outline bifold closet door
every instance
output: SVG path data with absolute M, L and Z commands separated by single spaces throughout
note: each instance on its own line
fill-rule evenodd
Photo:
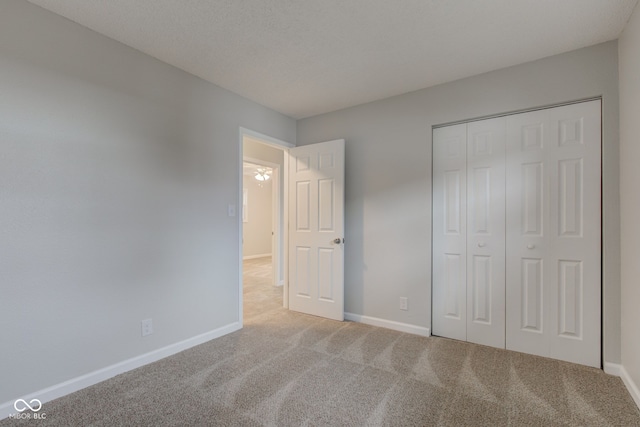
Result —
M 504 234 L 505 186 L 505 118 L 500 118 L 435 129 L 433 135 L 433 320 L 432 324 L 433 334 L 503 348 L 505 344 L 504 324 L 505 264 L 505 238 Z
M 466 341 L 466 325 L 467 319 L 466 296 L 466 199 L 466 176 L 467 124 L 462 124 L 433 130 L 433 188 L 432 198 L 433 202 L 432 233 L 433 244 L 432 265 L 432 333 L 436 335 Z
M 507 121 L 507 243 L 506 348 L 600 368 L 601 288 L 601 128 L 600 100 L 508 116 Z
M 467 125 L 467 324 L 467 341 L 500 348 L 505 348 L 505 131 L 506 118 L 498 118 L 472 122 Z

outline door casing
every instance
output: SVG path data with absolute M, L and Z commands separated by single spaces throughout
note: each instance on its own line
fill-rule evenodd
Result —
M 293 144 L 243 127 L 239 127 L 238 152 L 238 181 L 236 211 L 236 218 L 238 222 L 238 228 L 239 232 L 238 237 L 238 257 L 239 261 L 238 270 L 239 276 L 238 291 L 238 322 L 242 328 L 243 322 L 243 249 L 242 245 L 243 231 L 243 226 L 242 217 L 240 211 L 243 193 L 243 163 L 244 159 L 243 150 L 244 137 L 250 137 L 258 140 L 264 144 L 283 151 L 284 155 L 284 163 L 281 174 L 283 182 L 284 190 L 282 195 L 284 208 L 282 212 L 283 222 L 282 236 L 281 240 L 282 248 L 282 262 L 283 290 L 283 306 L 288 309 L 288 226 L 288 211 L 286 208 L 288 205 L 288 164 L 289 160 L 288 149 L 295 146 Z

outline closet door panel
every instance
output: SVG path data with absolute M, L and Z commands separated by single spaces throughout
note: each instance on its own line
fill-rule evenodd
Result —
M 531 354 L 544 355 L 548 353 L 547 325 L 545 317 L 545 311 L 549 305 L 548 299 L 549 273 L 545 256 L 548 249 L 547 243 L 549 198 L 549 179 L 546 158 L 546 150 L 550 142 L 546 110 L 507 116 L 506 173 L 507 183 L 506 222 L 506 348 Z
M 467 341 L 500 348 L 505 347 L 505 172 L 505 117 L 468 123 L 467 128 L 467 312 Z
M 600 100 L 509 116 L 507 121 L 507 300 L 506 348 L 596 367 L 600 367 L 601 289 L 601 133 Z
M 550 127 L 555 136 L 549 148 L 548 159 L 550 166 L 550 178 L 553 184 L 550 188 L 550 233 L 553 237 L 553 245 L 549 254 L 549 267 L 553 280 L 549 290 L 555 302 L 549 311 L 550 335 L 550 357 L 600 368 L 601 303 L 601 123 L 600 100 L 551 109 L 553 114 L 550 118 Z
M 466 299 L 466 271 L 467 185 L 466 152 L 467 147 L 466 124 L 462 124 L 433 130 L 433 211 L 432 226 L 433 248 L 432 287 L 432 334 L 465 341 L 467 336 L 466 325 L 467 320 Z

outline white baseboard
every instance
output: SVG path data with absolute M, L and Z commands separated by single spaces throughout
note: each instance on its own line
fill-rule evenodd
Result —
M 230 324 L 188 339 L 167 346 L 153 351 L 86 374 L 38 391 L 21 396 L 16 396 L 16 399 L 23 399 L 28 402 L 32 399 L 39 399 L 43 404 L 43 412 L 46 413 L 46 407 L 44 403 L 93 385 L 118 375 L 164 358 L 198 345 L 238 330 L 242 327 L 238 321 Z M 15 400 L 0 404 L 0 420 L 16 412 L 14 406 Z
M 637 385 L 630 376 L 622 364 L 620 371 L 620 376 L 637 406 L 640 408 L 640 390 Z
M 616 376 L 620 377 L 625 385 L 628 391 L 638 407 L 640 409 L 640 389 L 630 376 L 626 370 L 623 365 L 614 363 L 604 362 L 604 369 L 605 373 Z
M 622 365 L 621 365 L 617 363 L 604 362 L 604 372 L 611 375 L 620 377 L 621 373 Z
M 267 257 L 271 257 L 272 255 L 271 253 L 267 253 L 265 254 L 261 254 L 253 255 L 243 256 L 243 260 L 247 260 L 260 258 Z
M 344 315 L 345 319 L 347 320 L 380 327 L 408 333 L 427 337 L 430 336 L 430 332 L 429 328 L 388 320 L 345 312 Z

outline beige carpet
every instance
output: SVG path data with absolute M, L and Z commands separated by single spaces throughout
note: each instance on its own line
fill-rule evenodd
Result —
M 439 338 L 426 338 L 350 322 L 336 322 L 286 311 L 281 307 L 282 291 L 270 285 L 269 259 L 247 261 L 245 279 L 245 328 L 241 330 L 46 404 L 47 421 L 32 421 L 32 425 L 81 426 L 183 425 L 188 426 L 218 425 L 225 426 L 360 426 L 508 426 L 640 426 L 640 413 L 620 380 L 599 370 L 523 354 Z M 0 425 L 14 425 L 20 422 L 4 420 Z

